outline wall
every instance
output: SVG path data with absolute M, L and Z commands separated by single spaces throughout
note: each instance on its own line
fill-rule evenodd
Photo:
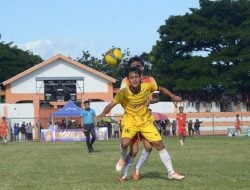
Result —
M 107 81 L 106 81 L 87 71 L 85 72 L 77 67 L 62 60 L 58 60 L 56 61 L 36 70 L 29 74 L 12 83 L 11 86 L 12 87 L 11 92 L 14 93 L 36 93 L 37 89 L 37 88 L 42 87 L 43 87 L 43 85 L 41 86 L 41 82 L 36 83 L 36 77 L 74 77 L 72 76 L 79 77 L 84 77 L 84 85 L 80 82 L 79 83 L 80 86 L 84 86 L 84 93 L 85 92 L 107 92 L 108 90 L 108 86 Z M 44 89 L 41 89 L 40 93 L 44 91 Z
M 235 115 L 239 113 L 243 128 L 244 127 L 250 127 L 250 112 L 221 112 L 216 108 L 212 108 L 216 112 L 199 112 L 195 111 L 195 108 L 187 104 L 183 103 L 179 105 L 184 106 L 184 112 L 187 113 L 188 120 L 193 120 L 193 123 L 197 119 L 204 122 L 201 125 L 201 130 L 202 134 L 227 134 L 227 128 L 234 128 Z M 11 122 L 11 126 L 16 122 L 20 123 L 24 120 L 26 122 L 30 122 L 34 123 L 34 108 L 33 104 L 0 104 L 0 117 L 7 113 L 7 117 Z M 160 102 L 156 104 L 150 105 L 151 111 L 163 113 L 167 115 L 171 122 L 176 118 L 177 109 L 172 102 Z M 97 115 L 101 113 L 103 109 L 109 102 L 91 102 L 91 108 L 95 109 Z M 113 108 L 113 109 L 109 115 L 119 120 L 123 114 L 123 108 L 119 105 Z M 47 114 L 47 118 L 52 114 Z

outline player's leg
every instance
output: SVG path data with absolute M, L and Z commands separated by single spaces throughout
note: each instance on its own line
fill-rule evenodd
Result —
M 127 154 L 128 153 L 126 152 L 121 151 L 121 155 L 119 160 L 118 161 L 116 165 L 116 171 L 121 171 L 124 167 L 127 159 L 129 155 L 133 156 L 134 157 L 136 156 L 139 150 L 139 143 L 138 134 L 137 134 L 131 139 L 130 144 L 130 151 L 127 156 Z M 120 145 L 120 150 L 122 150 L 121 147 Z M 124 153 L 125 153 L 126 153 L 125 155 Z
M 93 145 L 96 139 L 96 134 L 95 127 L 93 126 L 90 131 L 92 138 L 91 137 L 90 148 L 93 153 L 94 151 Z
M 129 152 L 126 159 L 124 169 L 122 174 L 122 178 L 127 179 L 130 167 L 131 167 L 134 160 L 134 158 L 131 152 Z
M 138 132 L 132 140 L 131 139 L 130 146 L 130 151 L 128 155 L 127 156 L 124 168 L 123 176 L 125 176 L 127 178 L 130 167 L 131 167 L 134 160 L 134 159 L 138 153 L 139 149 L 139 145 L 140 139 L 139 140 L 139 135 Z
M 125 152 L 122 150 L 121 145 L 120 143 L 120 153 L 121 155 L 116 165 L 116 171 L 120 171 L 124 168 L 127 158 L 127 151 Z M 135 136 L 132 140 L 131 138 L 130 145 L 131 146 L 133 146 L 133 144 Z M 131 154 L 131 151 L 130 153 L 129 151 L 128 155 Z M 130 148 L 130 151 L 133 149 L 131 148 Z
M 187 132 L 185 128 L 184 128 L 182 132 L 183 143 L 184 141 L 185 143 L 185 140 L 187 136 Z
M 127 153 L 126 151 L 125 154 L 121 147 L 121 141 L 119 147 L 120 151 L 120 157 L 117 163 L 116 164 L 116 171 L 120 172 L 124 167 L 126 159 Z M 121 125 L 120 130 L 120 136 L 121 138 L 122 134 L 123 125 Z
M 185 176 L 182 175 L 174 171 L 172 163 L 171 158 L 162 141 L 162 139 L 159 133 L 155 127 L 153 125 L 149 124 L 143 129 L 144 128 L 140 128 L 140 131 L 145 138 L 158 150 L 161 161 L 164 165 L 166 168 L 168 172 L 168 178 L 171 179 L 175 179 L 179 180 L 184 178 Z
M 180 174 L 179 173 L 174 171 L 170 155 L 169 154 L 162 142 L 161 140 L 159 141 L 155 141 L 151 142 L 154 147 L 158 150 L 160 157 L 161 161 L 164 165 L 168 172 L 168 179 L 173 179 L 180 180 L 184 178 L 185 178 L 185 176 Z
M 120 155 L 121 155 L 117 163 L 116 164 L 116 171 L 121 171 L 124 167 L 126 159 L 127 153 L 126 151 L 125 153 L 123 149 L 122 151 L 121 145 L 120 143 Z
M 137 131 L 137 129 L 131 126 L 124 126 L 123 128 L 121 140 L 121 153 L 124 158 L 126 153 L 127 153 L 127 149 L 130 144 L 132 138 L 136 135 Z M 130 167 L 133 161 L 132 151 L 130 154 L 126 155 L 126 161 L 127 167 L 122 176 L 118 179 L 120 182 L 124 182 L 127 178 L 127 174 Z M 126 175 L 125 173 L 126 172 Z
M 178 132 L 179 140 L 182 147 L 184 144 L 184 137 L 183 139 L 184 134 L 184 130 L 182 128 L 178 128 Z
M 236 131 L 235 135 L 236 133 L 235 137 L 238 137 L 236 138 L 240 137 L 240 130 L 238 129 L 236 129 Z
M 122 137 L 121 140 L 120 149 L 121 147 L 121 157 L 126 159 L 123 160 L 124 163 L 122 168 L 124 167 L 127 161 L 129 161 L 127 157 L 129 155 L 131 154 L 128 154 L 127 156 L 127 149 L 130 143 L 131 139 L 132 138 L 126 137 Z M 123 182 L 127 180 L 127 175 L 125 175 L 125 169 L 124 171 L 121 176 L 122 177 L 120 177 L 117 179 L 121 182 Z M 118 169 L 117 166 L 116 164 L 116 169 Z
M 5 134 L 4 139 L 4 144 L 7 144 L 7 134 Z
M 143 136 L 142 140 L 144 145 L 144 148 L 137 163 L 135 167 L 135 170 L 133 174 L 133 179 L 135 180 L 139 180 L 140 178 L 140 169 L 145 162 L 146 162 L 149 157 L 152 150 L 152 146 Z
M 90 131 L 89 127 L 85 125 L 84 128 L 84 132 L 86 139 L 86 143 L 88 150 L 89 154 L 90 153 L 92 152 L 90 142 Z

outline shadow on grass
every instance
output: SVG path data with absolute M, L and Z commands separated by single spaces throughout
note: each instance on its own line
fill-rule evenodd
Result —
M 94 151 L 94 152 L 91 153 L 101 153 L 103 151 L 97 150 Z
M 166 180 L 167 178 L 167 176 L 163 177 L 165 176 L 160 175 L 160 173 L 156 171 L 151 171 L 153 172 L 149 172 L 142 174 L 141 175 L 141 179 L 147 178 L 156 179 L 162 179 Z

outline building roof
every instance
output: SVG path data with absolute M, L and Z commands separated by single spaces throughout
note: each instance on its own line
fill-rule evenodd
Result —
M 51 58 L 36 65 L 18 74 L 3 82 L 2 83 L 4 86 L 9 84 L 31 73 L 53 62 L 59 59 L 61 59 L 82 69 L 100 77 L 110 82 L 115 83 L 116 81 L 117 80 L 113 78 L 92 68 L 82 64 L 76 61 L 61 54 L 57 54 Z

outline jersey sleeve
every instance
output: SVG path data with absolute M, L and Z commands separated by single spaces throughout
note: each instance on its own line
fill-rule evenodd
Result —
M 158 87 L 156 80 L 155 81 L 154 77 L 150 76 L 150 80 L 152 84 L 156 84 Z
M 150 83 L 149 87 L 151 92 L 157 91 L 158 90 L 158 86 L 156 82 L 151 82 L 153 83 Z
M 114 102 L 120 104 L 121 103 L 124 96 L 124 94 L 125 88 L 124 88 L 118 92 L 115 96 L 113 100 Z

